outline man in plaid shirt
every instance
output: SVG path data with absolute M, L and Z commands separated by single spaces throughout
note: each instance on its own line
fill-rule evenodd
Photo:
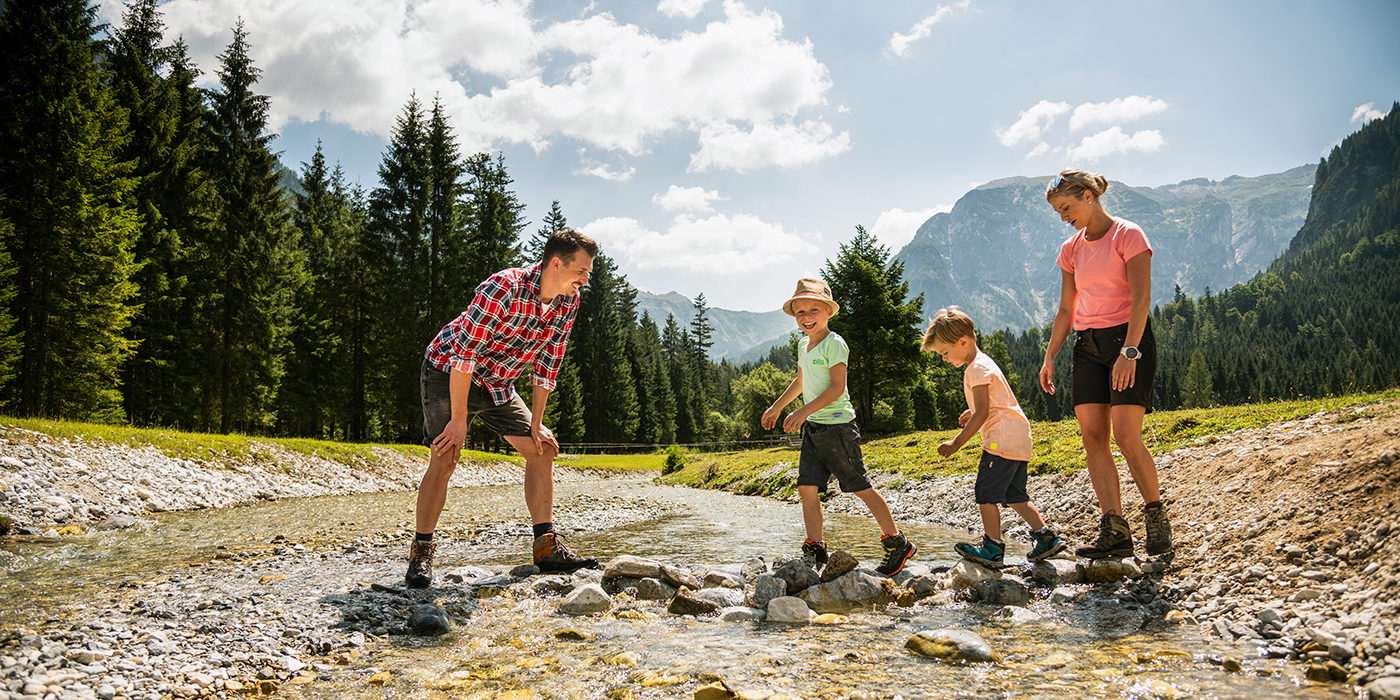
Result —
M 479 286 L 469 308 L 444 327 L 428 346 L 420 369 L 425 442 L 431 448 L 428 469 L 419 488 L 416 511 L 416 535 L 411 547 L 406 582 L 412 589 L 431 586 L 435 545 L 433 534 L 444 506 L 448 485 L 472 420 L 479 418 L 525 456 L 525 499 L 534 524 L 534 561 L 541 571 L 567 571 L 597 566 L 597 560 L 573 554 L 554 531 L 552 466 L 560 445 L 542 420 L 547 398 L 554 387 L 580 301 L 580 289 L 587 283 L 598 248 L 596 242 L 573 229 L 554 232 L 544 246 L 541 263 L 504 270 L 491 276 Z M 533 410 L 528 409 L 512 385 L 524 370 L 532 368 Z

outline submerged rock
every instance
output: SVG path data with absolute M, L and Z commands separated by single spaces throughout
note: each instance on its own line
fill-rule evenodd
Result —
M 608 611 L 612 605 L 612 599 L 603 589 L 601 585 L 596 583 L 590 583 L 574 589 L 561 601 L 559 609 L 563 613 L 573 615 L 581 615 Z
M 667 608 L 668 612 L 675 615 L 702 615 L 712 613 L 724 607 L 714 602 L 700 597 L 688 588 L 682 587 L 676 593 Z
M 834 580 L 808 588 L 798 593 L 797 597 L 805 601 L 808 606 L 819 613 L 848 611 L 856 608 L 881 606 L 894 602 L 898 593 L 898 587 L 888 578 L 878 577 L 859 571 L 852 571 Z
M 816 615 L 808 606 L 807 603 L 799 598 L 791 596 L 781 596 L 769 602 L 767 612 L 769 621 L 780 622 L 808 622 Z
M 979 602 L 995 605 L 1016 606 L 1025 606 L 1029 601 L 1029 593 L 1027 587 L 1019 581 L 1011 579 L 994 579 L 977 583 L 973 588 L 974 595 Z
M 923 630 L 909 638 L 905 644 L 905 648 L 919 655 L 946 661 L 1001 662 L 1001 656 L 981 637 L 972 631 L 957 629 Z
M 767 618 L 766 610 L 742 606 L 725 607 L 719 611 L 719 620 L 726 622 L 755 621 L 761 621 Z
M 450 619 L 447 613 L 436 605 L 425 603 L 417 607 L 410 616 L 407 623 L 409 630 L 415 634 L 426 636 L 436 636 L 444 634 L 450 631 L 451 627 Z

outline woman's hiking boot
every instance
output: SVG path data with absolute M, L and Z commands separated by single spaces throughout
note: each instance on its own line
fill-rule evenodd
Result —
M 1133 557 L 1133 544 L 1130 526 L 1124 518 L 1118 515 L 1110 514 L 1103 514 L 1100 521 L 1098 540 L 1092 545 L 1076 549 L 1076 555 L 1088 559 Z
M 827 564 L 828 558 L 828 552 L 823 542 L 816 542 L 809 540 L 805 540 L 801 548 L 802 557 L 808 560 L 813 568 L 819 569 Z
M 1031 535 L 1035 543 L 1027 558 L 1031 562 L 1040 562 L 1050 558 L 1063 551 L 1066 547 L 1064 541 L 1053 532 L 1048 526 L 1039 530 L 1032 531 Z
M 1167 512 L 1162 501 L 1157 501 L 1143 506 L 1143 513 L 1146 526 L 1146 550 L 1148 554 L 1154 556 L 1164 554 L 1171 551 L 1173 546 L 1171 528 Z
M 432 581 L 432 568 L 436 544 L 429 540 L 414 540 L 411 545 L 408 567 L 404 582 L 410 588 L 426 588 L 430 586 Z
M 571 551 L 563 542 L 563 537 L 554 532 L 548 532 L 535 538 L 533 545 L 534 562 L 541 572 L 559 572 L 563 573 L 572 572 L 581 568 L 598 568 L 597 559 L 581 557 Z
M 893 576 L 903 569 L 907 560 L 917 552 L 917 547 L 912 543 L 901 533 L 882 537 L 881 543 L 884 553 L 881 564 L 876 568 L 877 573 L 887 576 Z
M 980 546 L 975 546 L 969 543 L 958 543 L 954 545 L 955 551 L 966 559 L 990 567 L 999 569 L 1003 567 L 1004 553 L 1004 544 L 984 535 Z

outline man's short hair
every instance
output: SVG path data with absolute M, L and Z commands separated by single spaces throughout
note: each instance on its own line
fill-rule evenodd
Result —
M 570 228 L 556 230 L 549 237 L 543 249 L 541 262 L 546 263 L 553 257 L 558 257 L 567 262 L 580 250 L 587 252 L 590 257 L 596 257 L 599 247 L 595 241 L 577 230 Z

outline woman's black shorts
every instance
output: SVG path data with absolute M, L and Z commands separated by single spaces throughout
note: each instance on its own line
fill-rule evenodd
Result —
M 1099 329 L 1086 329 L 1077 331 L 1072 357 L 1071 392 L 1073 405 L 1090 404 L 1136 405 L 1145 407 L 1149 413 L 1152 409 L 1155 373 L 1157 366 L 1157 352 L 1150 319 L 1137 346 L 1142 355 L 1136 363 L 1134 384 L 1123 392 L 1112 389 L 1111 379 L 1112 367 L 1117 360 L 1126 338 L 1128 324 Z

